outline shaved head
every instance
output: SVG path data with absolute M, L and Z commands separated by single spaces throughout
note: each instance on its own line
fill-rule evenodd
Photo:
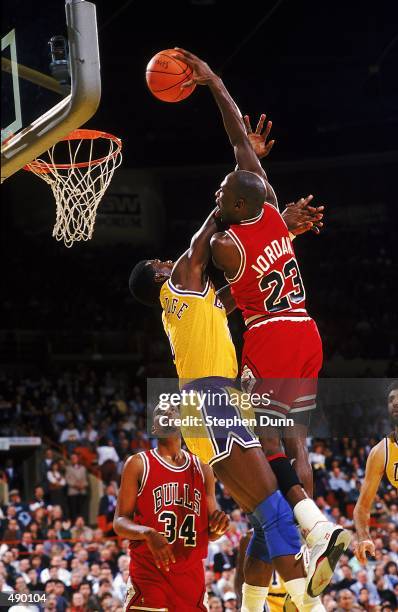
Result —
M 216 195 L 216 200 L 221 212 L 221 217 L 224 222 L 232 224 L 254 217 L 260 213 L 263 205 L 266 200 L 266 187 L 262 178 L 253 172 L 238 170 L 227 175 L 223 181 Z
M 266 199 L 266 188 L 263 180 L 258 175 L 248 171 L 239 170 L 231 173 L 227 177 L 231 182 L 231 184 L 237 197 L 247 200 L 257 207 L 262 207 Z

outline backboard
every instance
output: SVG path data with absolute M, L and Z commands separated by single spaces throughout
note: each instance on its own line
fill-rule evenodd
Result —
M 67 53 L 62 61 L 51 55 L 49 41 L 55 36 L 63 36 L 66 44 L 68 39 L 64 1 L 60 0 L 36 3 L 29 0 L 3 0 L 2 7 L 1 34 L 1 60 L 2 64 L 1 93 L 1 142 L 30 124 L 70 93 L 70 79 Z
M 39 3 L 28 0 L 2 0 L 1 36 L 2 58 L 1 101 L 1 176 L 3 180 L 24 166 L 73 130 L 81 126 L 93 115 L 99 104 L 101 87 L 97 29 L 95 4 L 85 0 L 43 0 Z

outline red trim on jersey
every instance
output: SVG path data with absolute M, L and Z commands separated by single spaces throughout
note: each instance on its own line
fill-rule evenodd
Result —
M 287 458 L 286 454 L 282 453 L 278 453 L 271 455 L 267 456 L 267 459 L 269 462 L 279 458 Z
M 245 324 L 248 329 L 264 321 L 283 317 L 293 318 L 302 318 L 307 320 L 309 318 L 305 309 L 299 309 L 302 310 L 298 312 L 296 311 L 290 311 L 285 315 L 282 313 L 278 312 L 274 314 L 264 315 L 255 315 L 246 320 L 245 319 Z

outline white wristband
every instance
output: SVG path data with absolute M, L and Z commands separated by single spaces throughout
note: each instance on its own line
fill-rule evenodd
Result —
M 289 236 L 292 242 L 296 237 L 296 236 L 289 231 Z

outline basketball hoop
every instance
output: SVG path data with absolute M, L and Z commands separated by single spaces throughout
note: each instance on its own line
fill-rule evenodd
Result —
M 112 178 L 115 169 L 121 164 L 122 158 L 121 152 L 122 144 L 121 140 L 115 136 L 101 131 L 82 129 L 77 129 L 51 147 L 46 153 L 47 157 L 36 159 L 24 166 L 25 170 L 31 171 L 50 185 L 56 201 L 56 221 L 53 231 L 53 237 L 64 242 L 65 246 L 71 247 L 75 241 L 92 239 L 97 209 L 100 202 Z M 60 146 L 62 142 L 64 147 L 64 159 L 69 157 L 69 162 L 63 164 L 56 161 L 55 154 L 60 157 Z M 99 149 L 100 157 L 93 159 L 94 148 Z

